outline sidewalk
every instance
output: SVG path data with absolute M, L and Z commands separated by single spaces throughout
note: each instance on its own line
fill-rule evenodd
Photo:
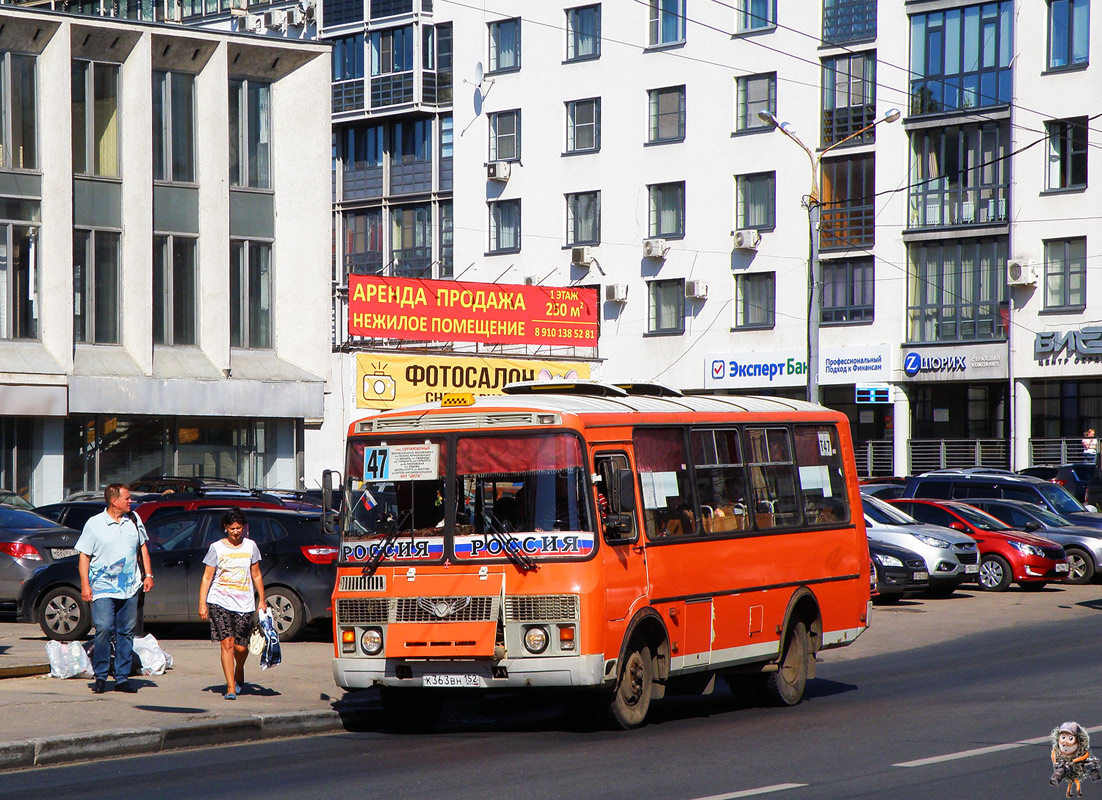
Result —
M 51 679 L 43 634 L 36 625 L 0 621 L 0 735 L 0 769 L 12 769 L 231 742 L 241 742 L 342 730 L 378 709 L 374 690 L 346 694 L 334 684 L 331 671 L 332 647 L 321 632 L 308 634 L 313 641 L 285 643 L 280 666 L 261 671 L 258 658 L 251 655 L 246 665 L 246 687 L 234 702 L 224 700 L 218 647 L 207 638 L 206 626 L 184 626 L 166 629 L 167 637 L 158 641 L 173 658 L 175 666 L 160 676 L 136 676 L 130 679 L 140 690 L 132 695 L 117 693 L 91 694 L 91 679 Z
M 374 689 L 346 694 L 334 684 L 331 668 L 333 650 L 326 631 L 311 630 L 307 641 L 284 644 L 282 664 L 264 672 L 252 655 L 246 666 L 247 689 L 234 701 L 225 701 L 217 646 L 209 641 L 206 625 L 172 627 L 164 631 L 160 644 L 174 658 L 174 667 L 161 676 L 133 677 L 138 694 L 91 694 L 91 679 L 50 679 L 43 635 L 36 625 L 0 621 L 0 729 L 0 770 L 71 762 L 176 749 L 365 728 L 374 724 L 379 707 Z M 951 639 L 1013 626 L 1038 624 L 1102 614 L 1102 586 L 1051 586 L 1042 592 L 1025 592 L 1017 587 L 998 595 L 966 588 L 947 600 L 907 599 L 895 606 L 874 608 L 871 627 L 851 646 L 819 654 L 822 663 L 835 663 L 895 651 L 934 646 Z

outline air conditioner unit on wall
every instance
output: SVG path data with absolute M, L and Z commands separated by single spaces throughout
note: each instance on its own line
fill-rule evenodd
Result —
M 492 161 L 487 164 L 487 180 L 502 182 L 507 182 L 510 176 L 511 168 L 510 162 L 502 161 Z
M 734 230 L 733 237 L 733 241 L 735 249 L 750 250 L 757 250 L 761 240 L 760 232 L 755 229 Z
M 625 303 L 627 298 L 628 288 L 626 284 L 609 284 L 605 286 L 605 298 L 606 302 L 617 303 Z
M 289 9 L 286 13 L 286 22 L 288 26 L 295 27 L 302 27 L 305 23 L 305 15 L 301 7 L 296 6 Z
M 708 290 L 706 282 L 698 279 L 685 281 L 685 297 L 689 299 L 698 299 L 702 300 L 707 298 Z
M 643 256 L 649 258 L 664 258 L 667 254 L 670 248 L 665 239 L 657 238 L 648 238 L 643 241 Z
M 1036 285 L 1038 278 L 1037 270 L 1035 266 L 1027 263 L 1023 260 L 1017 260 L 1011 259 L 1007 265 L 1007 281 L 1009 285 L 1018 286 Z
M 571 248 L 571 264 L 577 266 L 582 266 L 587 267 L 591 266 L 594 259 L 591 250 L 590 246 L 576 246 Z

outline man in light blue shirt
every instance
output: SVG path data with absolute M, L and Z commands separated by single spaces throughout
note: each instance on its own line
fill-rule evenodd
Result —
M 133 633 L 136 622 L 139 592 L 151 590 L 153 581 L 145 529 L 137 515 L 130 512 L 130 491 L 126 485 L 114 483 L 105 488 L 106 510 L 87 521 L 75 546 L 79 554 L 78 564 L 82 599 L 91 604 L 95 631 L 93 657 L 94 683 L 92 691 L 98 694 L 106 692 L 106 681 L 110 668 L 112 639 L 115 645 L 114 673 L 116 691 L 134 693 L 137 689 L 129 682 L 133 653 Z

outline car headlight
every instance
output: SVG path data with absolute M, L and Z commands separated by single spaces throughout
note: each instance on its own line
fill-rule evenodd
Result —
M 381 630 L 377 628 L 368 628 L 361 634 L 360 641 L 361 648 L 365 654 L 371 656 L 378 655 L 381 651 L 383 647 L 383 638 Z
M 911 535 L 918 539 L 921 543 L 931 546 L 943 549 L 948 549 L 950 546 L 949 542 L 926 534 L 912 532 Z
M 880 564 L 885 566 L 902 567 L 903 565 L 901 560 L 893 556 L 873 553 L 873 558 Z
M 1011 540 L 1010 539 L 1009 544 L 1021 552 L 1026 555 L 1041 557 L 1045 556 L 1042 548 L 1022 542 Z
M 524 638 L 524 644 L 527 650 L 534 654 L 539 654 L 546 650 L 549 641 L 549 637 L 546 629 L 540 626 L 532 626 L 525 631 Z

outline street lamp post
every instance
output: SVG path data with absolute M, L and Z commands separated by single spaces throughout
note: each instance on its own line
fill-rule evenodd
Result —
M 801 202 L 808 210 L 809 230 L 807 324 L 807 401 L 816 404 L 820 403 L 819 382 L 819 327 L 821 312 L 821 267 L 819 257 L 819 232 L 821 212 L 821 201 L 819 195 L 818 174 L 822 157 L 832 149 L 884 122 L 894 122 L 900 118 L 900 110 L 892 108 L 880 118 L 825 148 L 817 156 L 796 136 L 790 123 L 778 121 L 774 114 L 764 109 L 758 111 L 758 117 L 797 144 L 809 157 L 811 168 L 811 185 L 809 194 Z

